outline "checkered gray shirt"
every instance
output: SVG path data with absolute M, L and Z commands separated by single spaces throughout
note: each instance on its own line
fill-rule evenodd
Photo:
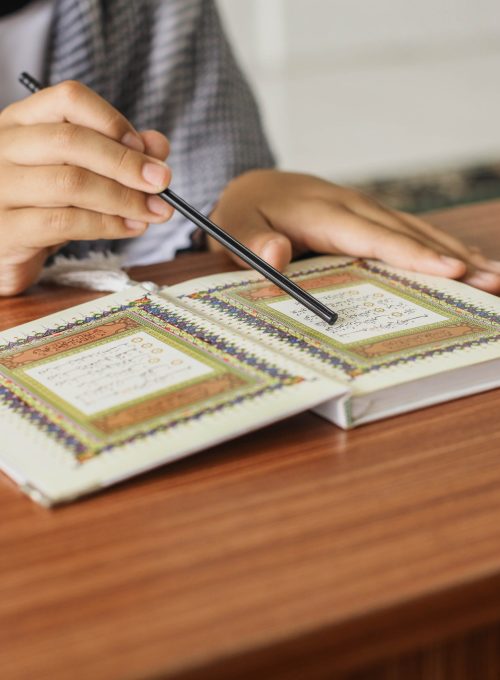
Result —
M 172 144 L 168 162 L 173 171 L 172 189 L 203 211 L 209 211 L 230 179 L 251 168 L 273 166 L 273 159 L 264 135 L 254 99 L 225 38 L 213 0 L 57 0 L 45 75 L 46 84 L 53 84 L 66 79 L 76 79 L 91 87 L 116 107 L 139 129 L 157 129 L 166 134 Z M 179 246 L 179 229 L 184 235 L 185 246 L 189 246 L 193 226 L 176 213 L 168 224 L 152 228 L 133 247 L 140 246 L 140 259 L 152 261 L 161 244 L 163 260 L 166 250 L 171 258 Z M 70 243 L 63 252 L 83 257 L 90 249 L 126 251 L 132 242 L 81 242 Z M 174 244 L 168 253 L 168 235 Z

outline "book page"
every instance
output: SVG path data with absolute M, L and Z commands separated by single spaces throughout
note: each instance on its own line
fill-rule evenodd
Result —
M 294 299 L 288 299 L 269 303 L 269 308 L 280 312 L 294 322 L 318 332 L 346 346 L 355 343 L 394 333 L 404 332 L 413 329 L 445 321 L 447 317 L 380 288 L 370 283 L 362 283 L 349 289 L 348 296 L 344 287 L 316 293 L 316 298 L 338 313 L 338 321 L 333 325 L 329 325 Z
M 353 393 L 376 390 L 470 364 L 500 358 L 500 299 L 454 281 L 402 271 L 377 262 L 330 256 L 295 262 L 286 272 L 291 278 L 339 314 L 339 319 L 332 327 L 255 272 L 243 271 L 203 278 L 172 287 L 169 292 L 194 309 L 301 362 L 349 385 Z
M 121 336 L 117 339 L 47 362 L 35 364 L 33 368 L 25 369 L 24 374 L 31 384 L 37 383 L 83 413 L 89 416 L 111 408 L 115 408 L 167 388 L 174 388 L 183 383 L 213 373 L 213 369 L 195 358 L 145 332 L 139 331 L 131 335 Z
M 152 295 L 140 288 L 118 293 L 0 334 L 0 466 L 35 497 L 49 504 L 69 499 L 144 470 L 210 446 L 314 406 L 346 391 L 343 387 L 286 358 L 191 313 L 174 301 Z

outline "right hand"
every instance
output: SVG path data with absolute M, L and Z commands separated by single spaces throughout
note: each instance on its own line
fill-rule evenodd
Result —
M 173 209 L 155 194 L 166 189 L 172 174 L 163 161 L 168 156 L 169 146 L 167 139 L 157 131 L 138 133 L 122 114 L 84 85 L 68 80 L 11 105 L 0 112 L 0 295 L 7 296 L 20 293 L 37 280 L 46 258 L 70 240 L 120 239 L 136 237 L 145 231 L 149 223 L 162 223 L 171 217 Z

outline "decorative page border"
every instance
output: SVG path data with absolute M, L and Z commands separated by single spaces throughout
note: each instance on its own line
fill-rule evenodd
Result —
M 303 378 L 283 370 L 206 327 L 190 315 L 146 295 L 127 303 L 83 316 L 66 323 L 21 337 L 0 346 L 0 402 L 22 419 L 53 440 L 63 444 L 76 462 L 81 463 L 107 451 L 184 424 L 196 421 L 206 416 L 259 397 L 287 386 L 301 382 Z M 77 352 L 105 341 L 102 330 L 106 325 L 115 322 L 123 323 L 124 330 L 111 338 L 122 337 L 135 331 L 131 327 L 131 320 L 143 331 L 174 339 L 196 355 L 202 354 L 212 363 L 218 365 L 224 374 L 241 376 L 243 380 L 230 382 L 228 390 L 211 398 L 163 414 L 136 427 L 129 427 L 112 435 L 95 433 L 84 427 L 63 408 L 44 398 L 43 390 L 34 390 L 16 374 L 15 357 L 25 353 L 31 365 L 42 363 L 50 355 L 59 357 Z M 77 348 L 69 345 L 77 339 Z
M 423 340 L 418 347 L 386 353 L 385 357 L 366 358 L 352 350 L 357 343 L 340 347 L 317 332 L 307 329 L 302 331 L 265 305 L 248 299 L 250 292 L 262 289 L 280 291 L 270 283 L 251 280 L 220 285 L 213 288 L 179 296 L 208 306 L 219 315 L 257 331 L 265 337 L 289 344 L 295 349 L 322 363 L 340 371 L 350 379 L 388 368 L 490 344 L 500 340 L 500 315 L 487 309 L 394 272 L 388 271 L 378 264 L 359 259 L 335 265 L 326 265 L 296 270 L 289 276 L 303 283 L 317 278 L 319 282 L 328 275 L 345 274 L 346 281 L 351 274 L 364 283 L 375 284 L 410 301 L 448 317 L 450 325 L 469 324 L 462 339 L 440 337 L 436 332 L 434 340 L 425 341 L 424 333 L 429 337 L 429 327 L 421 327 L 410 332 L 400 332 L 399 337 L 421 333 Z M 396 332 L 385 336 L 378 336 L 372 343 L 380 343 L 398 336 Z M 318 287 L 314 291 L 327 290 L 335 286 Z M 443 323 L 436 328 L 446 328 Z

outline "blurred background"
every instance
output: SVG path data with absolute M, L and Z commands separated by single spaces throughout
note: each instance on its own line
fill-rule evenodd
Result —
M 500 0 L 260 0 L 217 0 L 232 45 L 257 95 L 269 136 L 282 168 L 321 175 L 336 182 L 362 187 L 395 207 L 417 211 L 500 197 Z

